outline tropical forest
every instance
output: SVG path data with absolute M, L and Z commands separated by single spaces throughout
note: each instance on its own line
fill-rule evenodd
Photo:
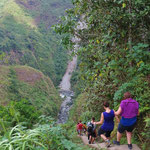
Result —
M 126 150 L 130 149 L 137 150 L 150 150 L 150 0 L 0 0 L 0 150 Z M 90 124 L 93 129 L 90 131 Z M 110 126 L 114 127 L 109 131 Z

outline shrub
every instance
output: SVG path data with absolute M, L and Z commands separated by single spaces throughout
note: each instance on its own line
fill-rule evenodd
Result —
M 37 126 L 33 129 L 26 129 L 24 126 L 18 125 L 11 129 L 4 137 L 0 139 L 1 140 L 0 145 L 0 149 L 13 149 L 18 150 L 16 149 L 29 150 L 39 150 L 37 149 L 44 150 L 50 150 L 48 149 L 54 150 L 58 149 L 63 150 L 80 150 L 80 147 L 70 141 L 68 136 L 66 134 L 67 132 L 60 126 L 55 126 L 53 120 L 51 123 L 45 124 L 37 124 Z

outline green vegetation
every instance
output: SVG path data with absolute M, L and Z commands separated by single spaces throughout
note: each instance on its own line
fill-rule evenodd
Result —
M 86 122 L 94 115 L 98 121 L 103 108 L 101 103 L 106 100 L 110 102 L 112 108 L 117 109 L 123 97 L 123 92 L 130 91 L 134 97 L 140 104 L 140 115 L 138 119 L 137 127 L 134 132 L 133 142 L 139 144 L 145 150 L 149 147 L 149 134 L 150 122 L 149 117 L 150 107 L 150 51 L 150 24 L 149 20 L 150 12 L 150 4 L 149 0 L 128 1 L 122 0 L 115 1 L 97 0 L 73 0 L 74 7 L 67 11 L 67 17 L 62 17 L 62 22 L 54 27 L 56 32 L 63 35 L 57 37 L 50 27 L 59 21 L 56 16 L 63 15 L 65 9 L 72 6 L 68 0 L 1 0 L 0 5 L 0 99 L 0 130 L 1 128 L 0 136 L 0 149 L 32 149 L 36 150 L 61 149 L 83 149 L 87 149 L 76 136 L 75 126 L 78 120 L 80 119 Z M 80 46 L 77 53 L 79 61 L 78 69 L 74 74 L 72 80 L 73 88 L 76 93 L 76 100 L 70 114 L 69 122 L 64 125 L 57 125 L 51 117 L 56 118 L 58 113 L 61 101 L 59 96 L 53 84 L 58 85 L 65 71 L 67 59 L 67 51 L 57 42 L 61 37 L 64 45 L 70 49 L 74 46 L 71 40 L 75 33 L 81 39 Z M 87 25 L 87 28 L 82 30 L 75 30 L 78 23 L 79 18 L 83 18 Z M 116 127 L 113 133 L 116 134 Z M 124 138 L 121 143 L 126 141 Z
M 0 66 L 0 87 L 1 85 L 0 92 L 1 97 L 0 100 L 1 104 L 0 109 L 0 149 L 16 149 L 14 150 L 20 149 L 29 150 L 34 149 L 32 150 L 38 149 L 42 150 L 55 149 L 85 150 L 90 148 L 83 145 L 77 144 L 80 143 L 77 139 L 77 137 L 75 141 L 74 134 L 69 136 L 68 137 L 67 130 L 67 126 L 61 126 L 57 125 L 51 117 L 54 117 L 56 121 L 56 119 L 59 109 L 61 102 L 61 100 L 51 80 L 42 73 L 30 67 L 26 66 L 10 66 L 12 67 L 4 66 Z
M 79 143 L 79 140 L 72 141 L 72 136 L 68 136 L 67 133 L 66 127 L 61 127 L 54 122 L 56 119 L 60 106 L 61 100 L 57 91 L 54 86 L 59 84 L 62 77 L 65 72 L 68 58 L 67 52 L 58 42 L 61 36 L 57 36 L 51 29 L 52 25 L 58 22 L 58 18 L 60 15 L 64 15 L 65 9 L 72 6 L 69 0 L 1 0 L 0 3 L 0 105 L 0 149 L 3 150 L 13 149 L 32 150 L 48 150 L 59 149 L 84 150 L 89 149 L 85 146 L 74 143 Z
M 12 67 L 1 66 L 0 69 L 0 77 L 1 81 L 0 85 L 4 88 L 0 88 L 0 95 L 1 95 L 0 99 L 1 105 L 6 105 L 11 101 L 17 101 L 22 99 L 26 99 L 27 100 L 34 106 L 44 114 L 50 115 L 53 117 L 57 117 L 57 113 L 58 113 L 61 102 L 59 95 L 52 82 L 49 78 L 45 76 L 40 72 L 30 67 L 24 66 L 16 66 Z
M 1 119 L 0 121 L 1 131 L 1 135 L 6 134 L 8 129 L 15 126 L 19 123 L 22 122 L 26 127 L 31 128 L 39 119 L 40 114 L 41 116 L 41 112 L 37 110 L 35 106 L 34 106 L 28 101 L 23 99 L 19 101 L 14 101 L 10 102 L 7 106 L 0 106 L 0 115 Z
M 82 93 L 75 103 L 75 105 L 82 104 L 82 108 L 80 114 L 80 118 L 91 116 L 91 113 L 96 112 L 99 118 L 99 112 L 103 112 L 102 102 L 106 100 L 110 102 L 112 108 L 117 109 L 123 97 L 123 92 L 130 91 L 134 97 L 140 104 L 140 113 L 138 125 L 135 133 L 136 141 L 140 141 L 145 147 L 149 147 L 148 145 L 147 138 L 144 138 L 149 134 L 144 129 L 145 125 L 144 118 L 147 120 L 150 109 L 150 64 L 150 54 L 149 50 L 150 46 L 150 31 L 149 33 L 150 25 L 149 21 L 150 11 L 150 3 L 148 0 L 130 1 L 124 1 L 120 0 L 116 1 L 96 0 L 92 1 L 80 0 L 73 0 L 74 8 L 67 11 L 67 17 L 62 17 L 62 23 L 55 26 L 55 32 L 67 35 L 63 40 L 64 44 L 69 47 L 73 46 L 71 39 L 74 33 L 81 39 L 80 45 L 80 49 L 76 52 L 80 61 L 79 68 L 79 78 L 82 79 L 84 84 L 82 89 Z M 86 29 L 76 31 L 77 22 L 75 18 L 83 18 L 83 20 L 87 25 Z M 78 107 L 74 106 L 74 111 L 78 111 Z M 150 125 L 147 123 L 146 129 Z M 86 97 L 82 97 L 86 93 Z
M 51 117 L 41 116 L 37 122 L 33 129 L 28 129 L 24 126 L 20 124 L 19 124 L 12 128 L 5 134 L 3 138 L 0 138 L 0 149 L 4 149 L 8 150 L 9 149 L 13 149 L 18 150 L 16 149 L 29 150 L 39 150 L 37 149 L 44 150 L 50 150 L 48 149 L 54 150 L 58 149 L 63 150 L 84 150 L 89 149 L 89 148 L 73 143 L 71 140 L 72 137 L 66 134 L 67 132 L 65 128 L 55 124 L 54 120 Z
M 27 65 L 32 67 L 41 71 L 52 79 L 55 85 L 58 85 L 65 71 L 67 62 L 67 51 L 65 51 L 58 42 L 59 37 L 52 31 L 50 27 L 58 21 L 58 17 L 63 14 L 67 7 L 71 7 L 71 2 L 64 0 L 51 0 L 53 1 L 45 0 L 15 0 L 2 0 L 0 3 L 0 27 L 1 25 L 0 32 L 0 54 L 3 54 L 3 57 L 1 59 L 0 64 L 9 65 Z M 58 66 L 60 67 L 58 71 Z M 59 54 L 59 58 L 57 57 Z
M 89 150 L 89 148 L 83 144 L 79 144 L 82 142 L 78 138 L 75 133 L 70 132 L 68 135 L 68 128 L 71 129 L 71 127 L 69 124 L 65 125 L 57 125 L 55 121 L 58 113 L 61 102 L 61 100 L 51 80 L 42 73 L 30 67 L 26 66 L 0 66 L 0 87 L 1 85 L 0 92 L 1 97 L 0 100 L 1 104 L 0 109 L 0 149 L 13 149 L 18 150 L 16 149 L 32 150 L 30 149 L 37 150 L 37 149 L 44 150 L 54 149 L 71 150 Z
M 60 36 L 56 35 L 54 31 L 51 30 L 51 26 L 58 22 L 58 18 L 60 15 L 64 15 L 65 9 L 72 6 L 69 0 L 1 0 L 0 3 L 0 105 L 0 150 L 12 150 L 10 149 L 19 150 L 49 150 L 49 149 L 53 150 L 57 149 L 64 150 L 85 150 L 90 148 L 83 145 L 79 139 L 73 133 L 68 136 L 67 132 L 68 126 L 57 125 L 55 121 L 61 104 L 61 100 L 57 91 L 54 86 L 59 84 L 67 65 L 68 53 L 59 43 Z

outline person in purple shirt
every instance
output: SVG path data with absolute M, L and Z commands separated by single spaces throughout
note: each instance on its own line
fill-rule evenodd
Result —
M 124 100 L 122 100 L 119 108 L 115 113 L 115 115 L 121 115 L 121 119 L 119 124 L 118 126 L 117 137 L 117 141 L 113 141 L 114 144 L 119 145 L 120 145 L 120 140 L 122 136 L 122 134 L 125 130 L 126 132 L 127 140 L 128 144 L 128 148 L 131 149 L 132 149 L 131 139 L 132 135 L 132 132 L 136 124 L 137 120 L 137 115 L 139 115 L 139 103 L 135 100 L 132 99 L 132 94 L 131 96 L 130 92 L 126 92 L 125 94 L 124 92 Z

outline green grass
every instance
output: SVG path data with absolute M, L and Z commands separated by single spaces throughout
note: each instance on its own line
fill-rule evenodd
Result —
M 7 104 L 10 100 L 16 101 L 22 99 L 26 99 L 32 103 L 36 108 L 41 110 L 44 114 L 50 115 L 54 117 L 56 117 L 61 103 L 61 100 L 58 93 L 53 84 L 51 80 L 42 73 L 30 67 L 24 66 L 16 66 L 12 67 L 0 66 L 0 86 L 4 88 L 0 88 L 0 103 L 3 105 Z

